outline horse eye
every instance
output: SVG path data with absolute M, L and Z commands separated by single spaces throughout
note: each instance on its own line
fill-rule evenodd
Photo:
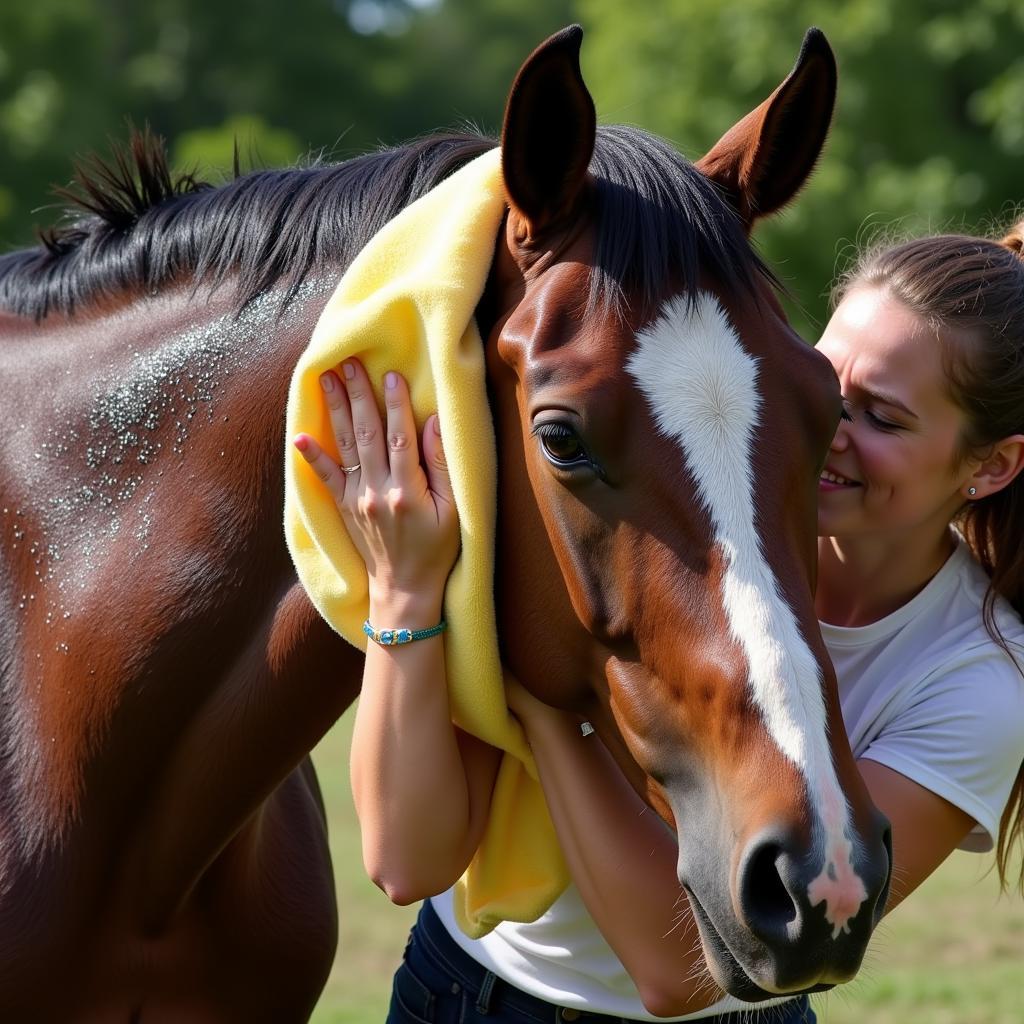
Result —
M 587 453 L 580 439 L 572 429 L 559 423 L 541 425 L 537 430 L 544 453 L 549 460 L 559 467 L 566 467 L 588 462 Z

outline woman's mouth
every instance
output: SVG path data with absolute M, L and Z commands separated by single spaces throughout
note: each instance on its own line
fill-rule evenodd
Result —
M 819 479 L 819 489 L 824 490 L 834 490 L 859 486 L 858 482 L 828 469 L 826 469 L 821 472 Z

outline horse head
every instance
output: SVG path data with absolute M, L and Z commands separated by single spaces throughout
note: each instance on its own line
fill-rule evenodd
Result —
M 814 615 L 817 477 L 842 409 L 838 384 L 829 364 L 791 330 L 775 295 L 772 276 L 751 251 L 747 236 L 754 221 L 787 203 L 807 179 L 824 142 L 835 98 L 835 60 L 822 34 L 810 30 L 793 71 L 768 99 L 732 128 L 700 162 L 692 166 L 662 142 L 633 129 L 599 129 L 579 65 L 580 29 L 570 27 L 547 41 L 523 65 L 510 93 L 503 128 L 503 170 L 510 208 L 481 312 L 500 451 L 498 602 L 504 661 L 525 685 L 548 703 L 586 713 L 638 789 L 678 833 L 678 879 L 689 898 L 712 976 L 728 992 L 745 999 L 828 987 L 854 976 L 885 903 L 891 863 L 887 824 L 871 803 L 851 755 L 839 709 L 835 680 Z

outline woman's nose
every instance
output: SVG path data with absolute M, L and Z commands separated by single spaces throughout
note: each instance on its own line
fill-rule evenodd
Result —
M 849 433 L 850 421 L 844 420 L 840 420 L 830 446 L 830 451 L 843 451 L 849 445 Z

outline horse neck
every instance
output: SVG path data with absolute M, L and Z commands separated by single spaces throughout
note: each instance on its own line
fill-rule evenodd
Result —
M 1 596 L 4 619 L 21 625 L 0 635 L 0 697 L 19 711 L 0 725 L 0 745 L 17 750 L 17 763 L 49 770 L 30 750 L 38 735 L 62 735 L 68 764 L 79 765 L 141 679 L 150 677 L 168 643 L 240 652 L 296 582 L 282 535 L 284 412 L 290 375 L 326 299 L 326 288 L 310 284 L 283 313 L 271 298 L 252 303 L 237 316 L 227 287 L 211 295 L 179 289 L 37 324 L 22 318 L 0 316 L 0 384 L 17 401 L 17 427 L 8 433 L 0 453 L 0 498 L 8 585 Z M 71 671 L 88 678 L 80 685 L 50 685 Z M 240 623 L 230 631 L 213 626 L 225 616 Z M 51 791 L 74 789 L 78 782 L 70 777 Z
M 193 496 L 201 486 L 239 530 L 237 541 L 267 521 L 279 523 L 283 488 L 284 413 L 291 374 L 325 302 L 334 278 L 309 280 L 290 303 L 282 307 L 280 294 L 269 293 L 237 310 L 232 282 L 211 292 L 179 288 L 136 300 L 85 321 L 80 331 L 86 336 L 61 346 L 74 372 L 87 374 L 86 386 L 78 390 L 67 421 L 55 429 L 87 440 L 84 461 L 101 478 L 117 478 L 120 496 L 135 496 L 145 488 L 188 485 Z

